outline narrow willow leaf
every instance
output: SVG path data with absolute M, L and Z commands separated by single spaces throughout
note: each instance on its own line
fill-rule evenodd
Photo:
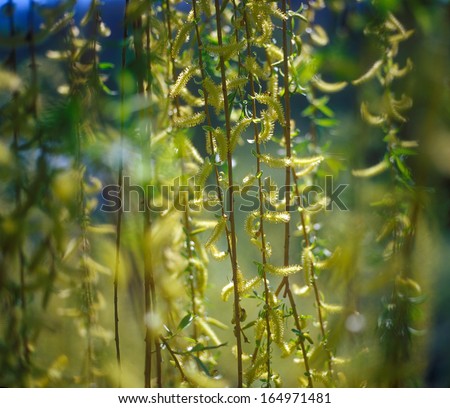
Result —
M 176 117 L 173 119 L 173 123 L 175 127 L 181 127 L 179 128 L 186 127 L 193 127 L 201 123 L 205 120 L 205 114 L 202 112 L 198 112 L 193 115 L 189 116 Z
M 255 94 L 255 99 L 259 102 L 267 105 L 272 109 L 273 109 L 276 114 L 276 116 L 281 125 L 284 126 L 285 124 L 285 120 L 284 115 L 283 108 L 279 100 L 278 99 L 274 99 L 271 95 L 267 94 L 257 94 L 256 96 Z
M 183 317 L 180 321 L 177 327 L 177 331 L 180 331 L 190 325 L 190 324 L 193 320 L 193 316 L 189 313 Z
M 177 34 L 174 41 L 173 40 L 172 48 L 171 52 L 172 58 L 176 59 L 180 51 L 183 44 L 189 40 L 190 31 L 192 30 L 194 26 L 194 22 L 189 22 L 182 24 L 182 25 Z
M 288 276 L 296 273 L 302 270 L 302 267 L 299 265 L 279 266 L 275 266 L 271 264 L 266 264 L 265 266 L 265 270 L 270 273 L 275 275 L 282 276 Z
M 187 84 L 190 79 L 195 75 L 198 69 L 196 66 L 190 66 L 186 68 L 179 74 L 179 75 L 177 79 L 170 92 L 170 98 L 174 98 L 180 94 Z
M 378 73 L 383 64 L 383 60 L 377 60 L 372 66 L 365 74 L 355 80 L 351 81 L 353 85 L 359 85 L 366 82 L 375 77 Z
M 326 82 L 323 80 L 318 76 L 317 76 L 312 79 L 311 84 L 319 90 L 326 93 L 333 93 L 338 92 L 345 88 L 346 87 L 348 83 L 346 82 L 342 82 L 332 83 Z
M 318 46 L 324 46 L 328 44 L 329 40 L 328 36 L 326 32 L 321 25 L 313 25 L 311 29 L 310 36 L 313 43 Z
M 207 248 L 211 246 L 211 245 L 218 241 L 226 226 L 226 219 L 222 216 L 218 221 L 210 236 L 205 244 L 206 249 Z
M 384 160 L 379 163 L 371 167 L 365 169 L 353 170 L 352 171 L 352 175 L 356 176 L 357 177 L 370 177 L 381 174 L 382 173 L 389 168 L 389 163 L 385 160 Z
M 252 119 L 250 118 L 244 118 L 241 120 L 231 129 L 230 138 L 228 149 L 229 152 L 232 153 L 236 147 L 237 144 L 243 132 L 245 131 L 252 121 Z
M 379 126 L 385 123 L 386 121 L 386 116 L 384 115 L 375 116 L 368 111 L 367 103 L 363 102 L 362 101 L 360 110 L 362 118 L 366 122 L 370 125 L 375 126 Z

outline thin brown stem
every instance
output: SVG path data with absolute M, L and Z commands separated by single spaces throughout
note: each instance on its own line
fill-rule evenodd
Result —
M 313 288 L 316 304 L 320 330 L 321 331 L 322 339 L 323 344 L 328 356 L 328 368 L 330 379 L 332 376 L 332 355 L 330 351 L 327 346 L 325 325 L 323 316 L 322 311 L 322 304 L 315 275 L 315 266 L 312 260 L 307 261 L 311 263 L 310 280 L 311 284 Z M 305 246 L 308 250 L 310 247 L 310 242 L 306 226 L 304 211 L 300 211 L 300 216 L 302 227 L 303 238 L 305 243 Z M 292 169 L 292 173 L 294 182 L 295 193 L 297 198 L 297 204 L 300 209 L 301 207 L 300 196 L 300 192 L 298 188 L 298 180 L 296 175 L 294 169 Z
M 121 387 L 121 356 L 120 345 L 119 322 L 118 289 L 118 285 L 120 266 L 121 237 L 123 210 L 122 206 L 119 206 L 116 224 L 115 260 L 115 267 L 113 288 L 114 292 L 114 329 L 115 337 L 116 359 L 119 371 L 118 382 L 119 387 Z M 122 197 L 123 191 L 123 157 L 124 139 L 125 115 L 124 98 L 125 86 L 124 82 L 125 78 L 126 58 L 126 43 L 128 36 L 127 19 L 127 15 L 129 0 L 125 0 L 125 9 L 123 21 L 123 41 L 121 57 L 121 65 L 120 94 L 120 150 L 118 176 L 119 193 Z
M 261 244 L 262 248 L 261 253 L 262 257 L 263 275 L 265 300 L 265 315 L 267 339 L 266 349 L 267 355 L 267 387 L 270 387 L 271 371 L 271 340 L 270 317 L 270 311 L 269 290 L 266 269 L 267 260 L 266 253 L 266 241 L 264 229 L 264 197 L 261 177 L 258 177 L 259 209 L 259 221 L 260 225 L 259 230 L 259 234 L 261 238 Z M 254 120 L 253 125 L 254 138 L 257 156 L 256 157 L 257 174 L 261 173 L 260 149 L 259 130 L 256 122 Z M 250 94 L 252 102 L 252 117 L 256 120 L 257 114 L 254 78 L 252 73 L 248 74 L 250 85 Z M 251 57 L 251 49 L 250 42 L 251 34 L 246 11 L 245 10 L 243 15 L 246 33 L 247 49 L 247 55 Z
M 167 349 L 169 353 L 173 359 L 175 364 L 177 368 L 180 373 L 182 380 L 187 382 L 189 381 L 185 374 L 182 366 L 174 351 L 173 351 L 168 342 L 163 336 L 160 336 L 161 341 Z
M 212 128 L 212 122 L 208 102 L 208 93 L 204 84 L 206 79 L 206 75 L 204 66 L 202 53 L 203 51 L 203 44 L 197 22 L 198 17 L 197 0 L 192 1 L 193 8 L 195 27 L 196 37 L 199 55 L 199 65 L 202 81 L 202 89 L 204 97 L 204 110 L 208 127 Z M 218 187 L 217 191 L 219 203 L 220 203 L 222 217 L 225 217 L 224 200 L 220 186 L 220 181 L 219 166 L 214 165 L 214 172 L 216 184 Z M 211 131 L 208 131 L 209 144 L 211 147 L 211 153 L 212 161 L 214 164 L 216 155 L 212 133 Z M 226 224 L 225 230 L 227 241 L 228 253 L 231 253 L 230 234 L 228 226 Z
M 238 286 L 238 270 L 237 263 L 236 240 L 235 215 L 234 211 L 233 178 L 233 170 L 232 155 L 229 149 L 227 155 L 229 192 L 228 197 L 229 216 L 231 245 L 231 255 L 230 253 L 232 267 L 234 287 L 234 318 L 235 324 L 234 333 L 236 338 L 237 348 L 237 356 L 238 386 L 240 389 L 243 385 L 242 349 L 241 334 L 241 328 L 240 321 L 241 317 L 240 298 Z M 225 62 L 223 56 L 220 56 L 220 61 L 221 81 L 224 104 L 225 125 L 226 129 L 227 140 L 230 141 L 231 136 L 230 115 L 228 101 L 228 94 L 226 80 Z M 218 43 L 219 47 L 223 45 L 220 7 L 219 0 L 215 0 L 215 5 Z
M 282 26 L 283 50 L 284 93 L 285 115 L 284 138 L 287 159 L 291 158 L 291 115 L 289 82 L 289 70 L 288 59 L 289 55 L 287 26 L 290 20 L 283 20 Z M 282 283 L 285 287 L 285 293 L 288 297 L 294 318 L 297 330 L 301 333 L 301 326 L 294 298 L 290 286 L 288 277 L 285 277 Z M 291 188 L 291 167 L 286 165 L 285 174 L 285 211 L 290 212 Z M 284 241 L 284 265 L 289 266 L 290 238 L 290 220 L 285 224 Z M 308 380 L 308 386 L 313 388 L 313 385 L 305 343 L 301 338 L 300 344 L 303 357 Z M 286 15 L 286 0 L 282 0 L 282 12 Z
M 147 322 L 148 316 L 151 316 L 154 311 L 152 306 L 151 297 L 150 282 L 153 278 L 152 255 L 152 247 L 145 244 L 151 235 L 151 229 L 152 225 L 151 214 L 146 200 L 144 200 L 143 225 L 143 243 L 144 265 L 144 287 L 145 329 L 145 349 L 144 372 L 144 385 L 147 389 L 151 387 L 152 353 L 154 339 L 150 328 Z M 142 52 L 143 48 L 143 35 L 142 18 L 138 17 L 133 23 L 134 33 L 134 48 L 136 59 L 138 66 L 145 65 L 146 62 Z M 144 180 L 146 176 L 146 164 L 148 159 L 147 154 L 149 141 L 151 137 L 149 130 L 142 125 L 140 130 L 141 136 L 140 142 L 141 146 L 142 178 Z M 145 78 L 139 69 L 137 77 L 137 86 L 139 94 L 144 98 L 149 96 L 145 92 Z M 143 124 L 146 118 L 146 112 L 142 109 L 139 113 L 140 123 Z M 147 52 L 149 49 L 149 39 L 147 39 Z
M 18 246 L 19 266 L 20 288 L 20 295 L 22 315 L 26 318 L 27 303 L 25 289 L 25 256 L 22 248 L 22 244 L 19 239 Z M 18 160 L 19 152 L 19 143 L 18 139 L 20 130 L 19 126 L 19 122 L 16 118 L 18 111 L 18 96 L 15 92 L 13 96 L 14 110 L 13 131 L 13 149 L 16 157 Z M 28 365 L 30 361 L 27 327 L 26 323 L 23 321 L 22 328 L 22 347 L 25 361 Z M 21 205 L 21 175 L 19 172 L 15 184 L 15 203 L 18 209 Z M 10 35 L 12 39 L 15 36 L 14 7 L 12 0 L 9 3 L 10 11 L 9 9 Z M 16 49 L 13 45 L 11 52 L 11 63 L 13 72 L 17 73 L 17 56 Z

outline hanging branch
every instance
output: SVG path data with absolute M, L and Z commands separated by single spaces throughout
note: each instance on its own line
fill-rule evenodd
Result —
M 284 85 L 284 100 L 285 104 L 284 129 L 284 136 L 287 161 L 291 159 L 291 118 L 290 95 L 289 87 L 288 42 L 288 36 L 287 27 L 289 20 L 283 19 L 282 23 L 283 45 L 283 63 Z M 287 295 L 291 306 L 297 330 L 301 333 L 302 331 L 294 297 L 290 288 L 289 277 L 285 276 L 282 283 L 286 286 L 284 294 Z M 290 166 L 286 166 L 285 173 L 285 209 L 288 213 L 290 209 L 291 183 L 291 170 Z M 285 223 L 284 242 L 284 266 L 289 266 L 290 229 L 290 221 Z M 299 340 L 305 366 L 309 387 L 313 387 L 312 378 L 306 349 L 304 339 L 299 336 Z M 286 14 L 286 0 L 282 0 L 282 13 Z
M 233 171 L 232 154 L 229 148 L 227 152 L 228 176 L 228 183 L 229 187 L 228 198 L 231 246 L 231 252 L 230 254 L 232 266 L 234 289 L 234 320 L 235 326 L 234 333 L 236 338 L 237 354 L 238 387 L 242 389 L 243 383 L 242 350 L 241 335 L 241 315 L 240 298 L 238 284 L 238 270 L 237 263 L 236 240 L 235 215 L 234 211 L 233 178 Z M 228 93 L 227 89 L 225 65 L 223 55 L 219 55 L 222 90 L 224 102 L 224 109 L 226 133 L 228 144 L 230 146 L 231 132 L 229 106 L 228 103 Z M 219 47 L 223 47 L 221 20 L 220 7 L 219 0 L 215 0 L 215 5 L 218 43 Z
M 128 36 L 127 19 L 127 15 L 129 0 L 125 0 L 125 8 L 123 22 L 123 27 L 121 63 L 120 94 L 120 151 L 118 175 L 119 196 L 122 197 L 123 193 L 123 159 L 125 116 L 124 98 L 125 86 L 124 81 L 125 81 L 126 55 L 126 49 Z M 119 323 L 118 290 L 118 284 L 120 264 L 121 237 L 123 210 L 122 205 L 120 205 L 116 223 L 115 261 L 114 284 L 114 324 L 116 355 L 116 359 L 119 370 L 119 374 L 118 385 L 121 386 L 121 357 L 120 346 Z
M 267 357 L 266 365 L 267 369 L 267 387 L 270 387 L 271 371 L 271 349 L 270 306 L 269 297 L 270 293 L 268 285 L 266 266 L 267 262 L 266 247 L 266 239 L 264 229 L 264 200 L 263 187 L 261 177 L 258 177 L 259 216 L 259 234 L 261 238 L 262 273 L 264 284 L 265 317 L 267 337 L 266 351 Z M 260 158 L 261 154 L 258 125 L 254 119 L 253 124 L 253 130 L 257 156 L 256 157 L 256 174 L 261 174 L 261 162 Z M 254 79 L 253 74 L 249 71 L 248 75 L 250 86 L 250 95 L 252 102 L 252 118 L 257 119 L 256 97 Z M 251 47 L 250 42 L 251 36 L 246 9 L 244 7 L 244 12 L 243 17 L 245 26 L 247 47 L 247 56 L 251 57 Z M 256 358 L 258 347 L 253 354 L 253 359 Z
M 152 224 L 151 212 L 148 206 L 148 199 L 144 201 L 143 226 L 143 242 L 144 264 L 144 310 L 145 316 L 150 316 L 155 312 L 156 296 L 154 285 L 154 275 L 152 263 L 153 256 L 151 245 L 145 245 L 151 236 Z M 143 40 L 143 34 L 142 17 L 140 16 L 133 22 L 134 34 L 134 48 L 137 68 L 137 88 L 140 95 L 144 98 L 149 99 L 149 95 L 145 91 L 145 78 L 140 67 L 147 66 L 148 68 L 149 54 L 147 57 L 147 61 L 144 59 L 142 51 L 144 49 Z M 159 347 L 159 343 L 157 339 L 153 339 L 153 335 L 149 326 L 146 321 L 145 326 L 145 349 L 144 372 L 144 385 L 147 389 L 151 387 L 152 358 L 153 350 L 153 344 L 155 341 L 155 347 Z M 146 114 L 144 110 L 140 110 L 139 114 L 141 141 L 142 178 L 144 181 L 146 174 L 146 167 L 148 147 L 151 140 L 151 135 L 150 128 L 144 129 L 141 123 L 146 119 Z M 146 50 L 148 54 L 150 51 L 150 39 L 147 37 Z M 148 29 L 147 35 L 149 35 L 149 25 L 147 25 Z

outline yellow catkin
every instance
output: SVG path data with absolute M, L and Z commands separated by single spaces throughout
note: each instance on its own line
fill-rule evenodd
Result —
M 182 25 L 177 34 L 173 43 L 171 52 L 172 58 L 174 58 L 175 59 L 178 55 L 184 43 L 188 41 L 189 39 L 190 32 L 194 26 L 194 22 L 189 22 Z
M 267 73 L 258 63 L 255 57 L 250 56 L 248 57 L 247 57 L 243 65 L 244 65 L 245 69 L 260 80 L 265 79 L 269 77 L 268 71 Z
M 177 79 L 170 92 L 170 98 L 174 98 L 180 94 L 187 84 L 190 79 L 196 74 L 198 68 L 195 66 L 190 66 L 186 68 L 179 74 L 179 75 Z
M 383 60 L 378 60 L 373 64 L 367 72 L 358 78 L 352 81 L 353 86 L 354 85 L 359 85 L 364 83 L 375 77 L 378 73 L 383 64 Z
M 317 46 L 324 46 L 328 44 L 329 40 L 328 36 L 326 32 L 321 25 L 314 25 L 311 30 L 310 35 L 312 42 Z
M 319 77 L 314 77 L 311 82 L 314 87 L 323 92 L 328 93 L 335 93 L 340 91 L 344 89 L 348 84 L 347 82 L 342 82 L 330 83 L 323 80 Z
M 212 133 L 215 144 L 216 152 L 219 156 L 220 161 L 224 161 L 227 159 L 228 147 L 228 141 L 224 132 L 221 128 L 216 128 Z
M 285 120 L 284 115 L 283 108 L 279 100 L 275 98 L 268 94 L 257 94 L 259 95 L 255 95 L 255 99 L 259 102 L 267 105 L 272 109 L 274 110 L 277 119 L 283 127 L 285 124 Z
M 356 177 L 372 177 L 380 174 L 387 170 L 389 167 L 388 163 L 385 159 L 379 163 L 375 165 L 365 169 L 352 170 L 352 175 Z
M 276 309 L 271 309 L 269 312 L 269 320 L 271 331 L 271 336 L 273 341 L 278 345 L 283 344 L 284 327 L 284 323 L 283 314 L 282 310 Z
M 284 211 L 282 212 L 266 211 L 263 216 L 263 220 L 273 223 L 288 223 L 290 220 L 290 215 L 288 212 Z
M 262 117 L 262 122 L 261 120 L 262 128 L 260 134 L 259 132 L 259 137 L 258 139 L 259 143 L 265 143 L 271 139 L 273 135 L 275 126 L 275 120 L 271 114 L 267 111 L 264 111 L 261 113 Z
M 204 187 L 207 179 L 211 173 L 214 167 L 214 165 L 210 162 L 209 158 L 207 158 L 195 178 L 196 185 L 198 185 L 202 190 Z
M 386 121 L 386 116 L 384 115 L 374 115 L 369 112 L 367 105 L 364 101 L 363 103 L 362 101 L 360 110 L 362 119 L 367 123 L 370 125 L 375 126 L 379 126 L 385 123 Z
M 212 232 L 205 245 L 206 248 L 210 247 L 213 244 L 218 241 L 218 240 L 225 229 L 226 223 L 226 219 L 222 216 L 218 221 Z
M 303 267 L 305 283 L 309 286 L 312 284 L 314 259 L 311 249 L 307 247 L 303 249 L 302 254 L 302 267 Z
M 231 130 L 230 139 L 228 149 L 229 152 L 232 153 L 236 147 L 241 136 L 244 131 L 245 131 L 252 121 L 252 119 L 250 118 L 242 118 Z
M 199 112 L 189 116 L 175 117 L 173 121 L 173 124 L 175 127 L 182 128 L 194 127 L 203 122 L 205 118 L 205 114 L 203 112 Z
M 300 265 L 278 266 L 273 265 L 267 263 L 265 266 L 266 271 L 272 274 L 279 276 L 288 276 L 296 273 L 302 270 L 302 268 Z

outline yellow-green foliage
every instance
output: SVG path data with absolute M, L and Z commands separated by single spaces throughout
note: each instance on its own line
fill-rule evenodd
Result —
M 120 20 L 108 28 L 105 8 L 93 0 L 81 21 L 73 18 L 77 2 L 69 1 L 43 8 L 29 1 L 26 28 L 20 24 L 22 10 L 8 2 L 2 9 L 0 96 L 0 387 L 228 387 L 232 386 L 395 387 L 424 384 L 424 368 L 435 369 L 427 360 L 429 339 L 415 341 L 436 305 L 420 309 L 421 301 L 435 302 L 427 278 L 445 246 L 429 226 L 432 211 L 439 214 L 446 199 L 439 176 L 448 174 L 446 68 L 444 42 L 433 35 L 446 35 L 444 4 L 409 5 L 406 21 L 419 27 L 417 37 L 394 14 L 405 15 L 401 2 L 366 1 L 363 7 L 350 7 L 345 1 L 309 1 L 293 9 L 294 2 L 193 0 L 184 8 L 177 1 L 151 2 L 124 0 Z M 433 202 L 428 182 L 434 179 L 441 203 Z M 344 209 L 334 194 L 343 183 L 351 186 L 340 194 Z M 326 16 L 340 22 L 335 31 Z

